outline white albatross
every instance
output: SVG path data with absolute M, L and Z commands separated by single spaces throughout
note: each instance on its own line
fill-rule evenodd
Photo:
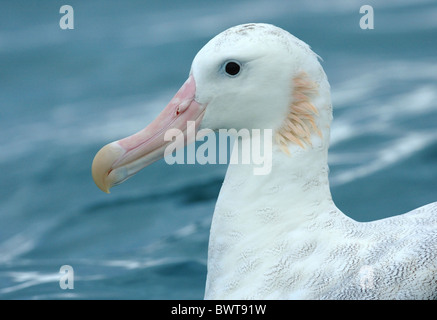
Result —
M 165 147 L 171 142 L 164 140 L 165 131 L 171 128 L 187 129 L 187 121 L 196 121 L 196 128 L 225 129 L 273 129 L 272 165 L 270 175 L 253 175 L 254 165 L 246 164 L 229 165 L 218 199 L 211 224 L 205 299 L 437 299 L 437 203 L 429 204 L 405 214 L 371 222 L 357 222 L 342 213 L 333 202 L 329 188 L 327 159 L 332 112 L 329 83 L 316 55 L 308 45 L 280 28 L 267 24 L 245 24 L 228 29 L 210 40 L 198 53 L 193 61 L 188 79 L 169 104 L 149 126 L 134 135 L 107 145 L 96 154 L 92 167 L 94 182 L 106 193 L 111 187 L 122 182 L 147 165 L 163 157 Z

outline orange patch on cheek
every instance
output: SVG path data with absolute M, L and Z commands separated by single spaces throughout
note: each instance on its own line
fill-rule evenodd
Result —
M 315 118 L 318 114 L 318 109 L 311 103 L 310 96 L 318 94 L 318 87 L 316 83 L 311 80 L 305 72 L 300 72 L 293 80 L 293 89 L 292 96 L 293 100 L 289 107 L 289 112 L 281 127 L 276 134 L 275 139 L 282 151 L 289 155 L 290 153 L 287 146 L 288 143 L 295 143 L 304 149 L 306 144 L 312 146 L 311 139 L 311 135 L 313 132 L 322 137 L 322 133 L 315 123 Z

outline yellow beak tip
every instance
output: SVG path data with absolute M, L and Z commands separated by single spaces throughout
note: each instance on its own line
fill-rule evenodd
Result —
M 117 146 L 112 143 L 110 143 L 99 150 L 95 156 L 92 165 L 92 176 L 95 183 L 102 191 L 108 194 L 111 192 L 109 190 L 112 186 L 111 181 L 109 181 L 108 176 L 112 168 L 114 162 L 123 152 L 121 148 Z

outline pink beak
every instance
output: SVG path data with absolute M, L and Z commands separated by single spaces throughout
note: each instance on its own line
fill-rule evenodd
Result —
M 205 111 L 205 107 L 195 101 L 196 85 L 194 78 L 191 74 L 187 80 L 162 112 L 158 116 L 155 120 L 142 130 L 126 138 L 108 144 L 98 151 L 93 161 L 92 168 L 92 175 L 95 183 L 104 192 L 109 193 L 109 189 L 113 186 L 121 183 L 145 167 L 162 158 L 166 148 L 171 142 L 164 139 L 165 133 L 170 129 L 179 129 L 185 136 L 186 134 L 188 121 L 195 121 L 195 127 L 197 131 Z

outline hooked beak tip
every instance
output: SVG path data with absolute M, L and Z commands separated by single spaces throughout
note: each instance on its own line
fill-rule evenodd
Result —
M 102 191 L 109 194 L 109 189 L 114 185 L 112 180 L 109 175 L 113 169 L 112 166 L 117 159 L 124 153 L 123 149 L 115 143 L 111 143 L 106 145 L 98 151 L 94 158 L 92 165 L 92 176 L 95 183 Z

